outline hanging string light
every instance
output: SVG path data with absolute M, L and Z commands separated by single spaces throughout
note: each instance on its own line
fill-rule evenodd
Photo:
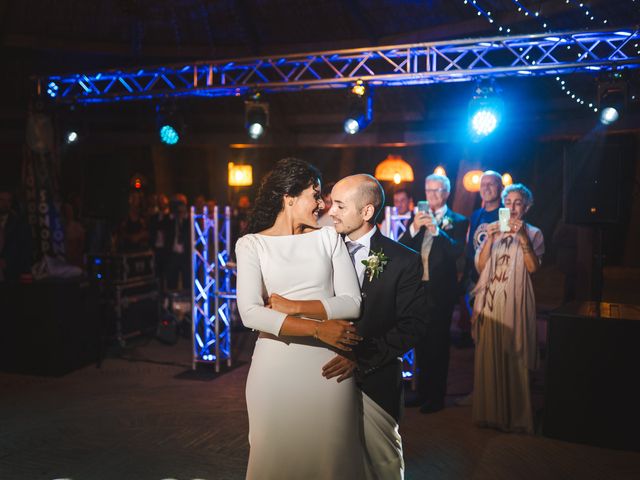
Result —
M 590 109 L 596 114 L 598 110 L 593 102 L 588 102 L 575 93 L 570 90 L 566 81 L 557 76 L 556 83 L 566 95 L 580 105 Z M 540 10 L 533 10 L 529 9 L 519 0 L 511 0 L 513 4 L 517 7 L 517 10 L 525 16 L 530 16 L 533 18 L 538 18 L 542 24 L 543 28 L 548 28 L 548 20 L 541 15 Z M 478 4 L 477 0 L 464 0 L 464 5 L 470 5 L 475 8 L 479 16 L 483 16 L 489 23 L 494 24 L 495 22 L 491 15 L 491 12 L 485 10 Z M 591 10 L 585 3 L 574 0 L 565 0 L 565 3 L 573 5 L 582 10 L 590 21 L 595 21 L 596 17 Z M 500 32 L 510 33 L 512 29 L 498 25 L 497 30 Z M 582 59 L 588 56 L 588 52 L 581 52 L 577 54 L 577 59 Z M 604 18 L 601 23 L 608 24 L 608 19 Z M 524 51 L 524 47 L 518 47 L 520 52 Z M 568 44 L 567 49 L 571 50 L 572 46 Z M 530 56 L 526 54 L 525 59 L 529 60 Z M 535 60 L 531 63 L 535 66 Z M 634 4 L 636 0 L 631 0 Z
M 465 0 L 462 2 L 466 5 L 471 5 L 476 11 L 478 16 L 481 16 L 487 20 L 490 24 L 494 24 L 495 22 L 490 11 L 484 9 L 478 4 L 477 0 Z M 506 28 L 502 26 L 499 26 L 498 29 L 500 32 L 505 31 L 508 33 L 512 32 L 510 28 Z
M 586 18 L 588 18 L 592 22 L 597 22 L 596 16 L 595 16 L 593 11 L 585 3 L 574 0 L 565 0 L 566 4 L 574 5 L 575 7 L 580 9 L 584 14 Z M 606 18 L 602 20 L 602 24 L 607 25 L 608 21 Z
M 547 21 L 542 18 L 539 10 L 533 11 L 529 9 L 523 4 L 518 0 L 511 0 L 517 8 L 518 12 L 525 16 L 534 18 L 538 20 L 542 26 L 542 28 L 547 29 L 548 25 Z

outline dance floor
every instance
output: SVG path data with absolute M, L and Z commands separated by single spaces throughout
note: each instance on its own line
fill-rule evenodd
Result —
M 238 366 L 219 376 L 190 374 L 190 344 L 183 339 L 175 346 L 162 345 L 155 340 L 138 339 L 119 352 L 112 351 L 100 369 L 90 366 L 59 378 L 46 378 L 0 373 L 0 479 L 14 480 L 61 479 L 86 480 L 243 479 L 248 454 L 247 423 L 244 389 L 254 334 L 246 331 L 235 336 L 235 353 Z M 453 406 L 453 400 L 470 391 L 473 350 L 453 348 L 448 401 L 449 407 L 433 415 L 422 415 L 414 408 L 407 410 L 401 426 L 405 449 L 406 479 L 640 479 L 640 453 L 610 450 L 553 440 L 538 436 L 511 435 L 472 426 L 470 407 Z M 534 390 L 541 393 L 541 385 L 535 384 Z

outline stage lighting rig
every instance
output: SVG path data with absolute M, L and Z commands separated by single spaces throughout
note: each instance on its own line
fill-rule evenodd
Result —
M 617 121 L 623 113 L 627 106 L 628 102 L 628 95 L 629 87 L 628 83 L 623 77 L 621 72 L 614 70 L 608 73 L 607 77 L 598 82 L 598 102 L 600 114 L 600 122 L 604 125 L 609 125 Z
M 368 126 L 372 119 L 372 97 L 370 89 L 362 80 L 358 80 L 349 90 L 347 101 L 348 105 L 348 110 L 347 117 L 344 123 L 344 131 L 348 134 L 352 135 L 357 133 Z
M 501 121 L 504 105 L 500 95 L 500 91 L 495 84 L 492 82 L 487 84 L 479 83 L 477 84 L 472 98 L 469 103 L 469 122 L 472 135 L 477 141 L 491 134 L 499 125 Z
M 245 101 L 245 127 L 250 137 L 255 140 L 259 139 L 265 132 L 269 124 L 269 104 L 265 102 L 261 101 L 261 93 L 255 93 L 250 99 Z

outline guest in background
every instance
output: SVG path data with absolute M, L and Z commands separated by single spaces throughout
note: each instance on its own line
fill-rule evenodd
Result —
M 191 251 L 189 226 L 189 215 L 187 207 L 187 197 L 182 194 L 177 194 L 173 196 L 171 204 L 171 217 L 169 223 L 167 244 L 168 252 L 166 271 L 167 289 L 171 290 L 184 289 L 189 285 L 191 268 L 190 267 L 190 251 Z
M 473 289 L 478 281 L 479 275 L 475 266 L 475 254 L 486 238 L 488 225 L 498 220 L 499 209 L 502 205 L 501 196 L 503 188 L 502 177 L 497 171 L 487 170 L 481 175 L 479 193 L 482 200 L 482 206 L 473 212 L 470 218 L 469 230 L 467 236 L 465 251 L 465 261 L 462 285 L 466 299 L 471 302 L 468 295 Z M 471 336 L 470 313 L 465 302 L 464 309 L 460 308 L 460 319 L 458 325 L 460 332 L 460 337 L 456 345 L 462 347 L 470 347 L 474 345 Z
M 443 409 L 446 392 L 449 361 L 451 319 L 454 307 L 459 295 L 457 271 L 457 262 L 463 253 L 465 237 L 468 227 L 468 220 L 463 216 L 449 209 L 446 202 L 450 194 L 450 180 L 445 176 L 433 174 L 425 178 L 425 192 L 431 211 L 417 213 L 409 227 L 398 241 L 421 253 L 424 270 L 422 281 L 426 292 L 427 304 L 431 314 L 425 339 L 416 346 L 418 390 L 418 397 L 405 403 L 409 406 L 421 405 L 420 412 L 426 414 L 436 412 Z
M 523 217 L 533 204 L 533 197 L 529 189 L 520 183 L 505 187 L 502 196 L 505 207 L 510 209 L 509 231 L 501 232 L 499 222 L 493 222 L 488 226 L 486 240 L 476 254 L 476 263 L 480 276 L 475 292 L 474 313 L 472 319 L 476 342 L 472 415 L 474 423 L 482 427 L 490 427 L 510 432 L 534 433 L 529 376 L 529 372 L 537 367 L 538 359 L 536 327 L 536 309 L 534 293 L 530 275 L 538 270 L 544 250 L 543 233 L 537 228 L 525 223 Z
M 205 196 L 201 194 L 200 194 L 195 197 L 194 203 L 195 211 L 198 214 L 202 214 L 204 210 L 204 207 L 207 203 Z
M 120 225 L 118 231 L 118 249 L 122 252 L 136 252 L 143 251 L 149 248 L 149 232 L 147 223 L 142 215 L 142 197 L 140 193 L 132 191 L 129 195 L 129 210 L 126 218 Z
M 155 213 L 149 217 L 149 225 L 150 245 L 154 252 L 155 259 L 156 275 L 160 283 L 161 291 L 166 287 L 166 268 L 169 246 L 169 234 L 171 220 L 170 215 L 169 200 L 166 194 L 156 194 L 156 199 Z
M 32 261 L 32 246 L 30 230 L 25 221 L 23 221 L 13 208 L 13 195 L 10 189 L 0 188 L 0 282 L 12 282 L 18 280 L 21 274 L 25 274 L 30 272 Z
M 332 201 L 331 192 L 336 182 L 330 182 L 324 185 L 323 185 L 321 193 L 324 207 L 319 213 L 318 224 L 320 226 L 334 226 L 333 218 L 329 216 L 329 211 L 332 205 Z
M 474 211 L 471 216 L 465 251 L 466 260 L 465 273 L 465 278 L 469 283 L 469 291 L 473 289 L 478 280 L 479 275 L 475 267 L 475 255 L 477 250 L 482 244 L 486 238 L 488 225 L 492 223 L 498 221 L 498 210 L 502 206 L 501 195 L 503 189 L 502 180 L 502 176 L 497 172 L 490 170 L 486 170 L 481 177 L 479 194 L 482 200 L 482 207 Z
M 407 227 L 412 222 L 414 204 L 412 196 L 407 188 L 398 188 L 393 195 L 393 202 L 399 222 L 390 226 L 390 238 L 397 239 L 405 232 Z M 380 230 L 384 235 L 387 230 L 387 224 L 390 219 L 385 218 L 380 226 Z

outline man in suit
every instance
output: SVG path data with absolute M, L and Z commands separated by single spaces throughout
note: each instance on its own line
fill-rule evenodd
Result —
M 378 181 L 369 175 L 354 175 L 337 182 L 332 191 L 333 204 L 330 211 L 336 230 L 343 235 L 361 284 L 363 311 L 357 325 L 357 333 L 365 339 L 355 348 L 356 362 L 339 354 L 323 368 L 323 375 L 328 379 L 337 377 L 339 382 L 351 376 L 355 368 L 356 380 L 363 393 L 363 423 L 367 460 L 368 479 L 402 479 L 404 469 L 401 438 L 398 431 L 398 424 L 403 405 L 402 355 L 416 344 L 426 330 L 425 298 L 421 283 L 422 263 L 419 254 L 382 235 L 376 226 L 376 220 L 384 204 L 384 191 Z M 373 256 L 382 261 L 377 268 L 373 264 Z M 368 268 L 363 264 L 363 260 L 369 263 Z
M 389 230 L 389 238 L 397 240 L 402 233 L 404 233 L 412 218 L 413 208 L 413 199 L 407 188 L 402 187 L 394 191 L 393 198 L 393 203 L 396 210 L 396 222 L 391 222 L 391 219 L 385 218 L 380 225 L 380 230 L 385 236 L 388 228 Z
M 423 265 L 423 282 L 426 293 L 430 317 L 427 334 L 422 342 L 417 345 L 416 352 L 418 371 L 418 397 L 411 403 L 420 406 L 421 413 L 432 413 L 443 409 L 446 392 L 449 360 L 451 316 L 459 294 L 457 275 L 457 262 L 463 253 L 468 225 L 468 220 L 463 216 L 449 209 L 446 204 L 450 191 L 450 180 L 445 176 L 433 174 L 425 178 L 425 190 L 431 211 L 417 213 L 408 229 L 398 241 L 421 253 Z

